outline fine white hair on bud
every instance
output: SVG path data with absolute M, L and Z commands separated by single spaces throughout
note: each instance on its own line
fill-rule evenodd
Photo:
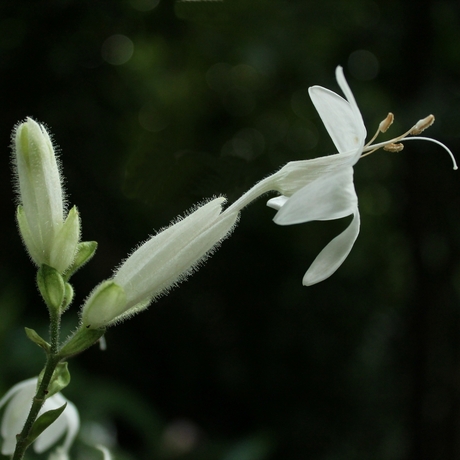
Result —
M 222 213 L 222 206 L 226 200 L 220 196 L 198 207 L 192 212 L 182 219 L 177 219 L 173 224 L 159 232 L 137 248 L 116 270 L 112 279 L 104 281 L 92 292 L 82 308 L 82 326 L 94 329 L 104 327 L 118 322 L 144 309 L 154 300 L 184 280 L 200 266 L 232 231 L 239 217 L 239 211 Z
M 62 179 L 60 167 L 51 138 L 46 128 L 31 118 L 27 118 L 24 122 L 18 124 L 13 131 L 12 138 L 13 162 L 18 200 L 17 220 L 20 233 L 30 257 L 37 266 L 48 265 L 63 273 L 68 269 L 75 257 L 77 247 L 80 237 L 80 220 L 78 212 L 75 207 L 66 215 L 66 204 L 62 184 Z

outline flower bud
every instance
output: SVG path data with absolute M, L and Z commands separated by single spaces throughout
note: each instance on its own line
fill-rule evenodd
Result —
M 18 125 L 13 132 L 13 141 L 14 161 L 19 199 L 20 204 L 18 208 L 17 215 L 19 230 L 28 252 L 34 263 L 39 267 L 44 264 L 48 265 L 56 269 L 61 274 L 69 267 L 75 257 L 76 249 L 80 236 L 80 223 L 77 210 L 73 207 L 66 219 L 64 214 L 65 204 L 60 171 L 50 136 L 44 127 L 33 120 L 29 118 L 24 122 Z
M 134 251 L 118 269 L 113 278 L 100 284 L 88 298 L 82 310 L 82 326 L 89 328 L 99 328 L 113 324 L 147 307 L 150 302 L 185 279 L 189 274 L 193 272 L 232 230 L 239 216 L 238 212 L 221 212 L 225 199 L 221 197 L 208 202 L 190 214 L 154 236 Z

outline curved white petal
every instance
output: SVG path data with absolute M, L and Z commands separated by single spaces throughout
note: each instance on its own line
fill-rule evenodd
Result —
M 35 393 L 37 380 L 36 378 L 32 378 L 19 383 L 12 388 L 0 401 L 2 406 L 8 399 L 11 399 L 4 412 L 1 426 L 1 432 L 3 439 L 2 447 L 1 451 L 3 455 L 12 455 L 16 445 L 16 436 L 21 430 L 24 424 Z
M 350 106 L 353 111 L 358 122 L 359 121 L 362 126 L 363 131 L 365 137 L 366 133 L 366 129 L 360 111 L 353 94 L 346 80 L 343 72 L 343 68 L 341 66 L 337 66 L 335 74 L 336 75 L 336 79 L 347 100 L 350 104 Z
M 357 207 L 354 212 L 353 219 L 349 226 L 339 235 L 332 240 L 320 253 L 316 258 L 304 276 L 303 280 L 303 284 L 307 286 L 321 282 L 331 276 L 340 266 L 344 261 L 350 252 L 359 233 L 360 225 L 360 216 Z
M 353 169 L 350 165 L 341 169 L 322 176 L 307 185 L 292 195 L 281 207 L 274 219 L 275 223 L 282 225 L 288 225 L 318 220 L 331 220 L 345 217 L 353 213 L 357 206 L 357 198 L 353 183 Z M 283 200 L 280 201 L 274 204 L 280 204 Z
M 309 93 L 313 103 L 321 118 L 339 153 L 343 153 L 351 150 L 355 151 L 355 162 L 357 162 L 364 146 L 366 131 L 363 120 L 352 93 L 344 77 L 342 68 L 338 67 L 336 71 L 336 77 L 341 88 L 344 92 L 348 100 L 346 100 L 334 92 L 320 86 L 313 86 L 309 88 Z

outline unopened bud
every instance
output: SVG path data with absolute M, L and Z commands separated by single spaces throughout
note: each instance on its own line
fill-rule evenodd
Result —
M 418 121 L 411 130 L 410 133 L 412 135 L 418 135 L 420 134 L 434 123 L 435 119 L 434 115 L 431 114 L 425 118 Z
M 393 113 L 389 112 L 387 116 L 379 125 L 379 131 L 383 133 L 385 133 L 392 124 L 394 120 L 394 116 Z
M 383 147 L 383 150 L 391 152 L 399 152 L 403 150 L 404 149 L 404 145 L 401 143 L 389 143 Z
M 65 285 L 62 277 L 58 271 L 52 267 L 43 264 L 37 272 L 37 285 L 42 296 L 49 309 L 52 309 L 57 312 L 60 308 L 64 300 L 65 294 Z

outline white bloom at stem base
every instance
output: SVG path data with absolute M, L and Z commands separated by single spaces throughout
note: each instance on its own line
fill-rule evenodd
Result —
M 83 327 L 94 329 L 111 325 L 146 308 L 152 301 L 182 281 L 204 261 L 232 231 L 239 217 L 239 212 L 221 213 L 225 199 L 221 197 L 212 200 L 199 207 L 192 213 L 163 230 L 144 243 L 127 258 L 115 272 L 113 278 L 105 281 L 96 287 L 84 304 L 81 315 Z
M 80 424 L 78 412 L 74 404 L 69 401 L 59 393 L 57 393 L 52 396 L 47 398 L 39 414 L 62 407 L 66 403 L 68 404 L 60 416 L 48 427 L 40 434 L 33 444 L 34 449 L 36 453 L 41 453 L 47 450 L 65 435 L 64 443 L 56 449 L 51 458 L 62 460 L 68 460 L 68 452 L 78 432 Z M 13 455 L 16 444 L 16 435 L 21 432 L 31 406 L 33 398 L 36 392 L 37 378 L 32 378 L 21 382 L 12 387 L 0 401 L 0 409 L 8 402 L 3 415 L 1 425 L 1 436 L 3 440 L 1 451 L 2 455 Z
M 388 114 L 371 140 L 365 145 L 366 131 L 362 117 L 353 95 L 345 79 L 342 67 L 336 69 L 337 82 L 345 95 L 346 99 L 327 89 L 319 86 L 309 87 L 309 94 L 321 118 L 339 153 L 310 160 L 290 162 L 277 172 L 258 183 L 225 211 L 233 212 L 241 209 L 259 196 L 271 190 L 279 191 L 281 196 L 268 200 L 267 205 L 278 210 L 273 221 L 280 225 L 290 225 L 318 220 L 323 221 L 352 216 L 352 220 L 348 227 L 328 244 L 315 259 L 303 278 L 303 285 L 311 285 L 323 281 L 334 273 L 344 261 L 350 252 L 357 238 L 360 227 L 360 217 L 358 207 L 358 201 L 353 182 L 353 167 L 361 157 L 369 154 L 380 148 L 390 151 L 399 151 L 403 149 L 402 141 L 411 140 L 425 140 L 436 143 L 446 149 L 452 158 L 454 169 L 458 169 L 452 153 L 445 145 L 434 139 L 423 137 L 406 137 L 410 135 L 419 134 L 434 122 L 434 116 L 430 115 L 416 123 L 410 130 L 400 136 L 378 144 L 372 144 L 379 133 L 386 132 L 393 120 L 393 114 Z
M 80 236 L 80 220 L 77 209 L 73 207 L 65 218 L 65 204 L 60 171 L 51 139 L 45 127 L 32 119 L 27 118 L 25 122 L 19 124 L 13 132 L 13 160 L 17 181 L 17 189 L 19 197 L 19 204 L 17 212 L 17 221 L 22 238 L 32 260 L 39 267 L 43 264 L 51 266 L 62 274 L 73 262 Z

